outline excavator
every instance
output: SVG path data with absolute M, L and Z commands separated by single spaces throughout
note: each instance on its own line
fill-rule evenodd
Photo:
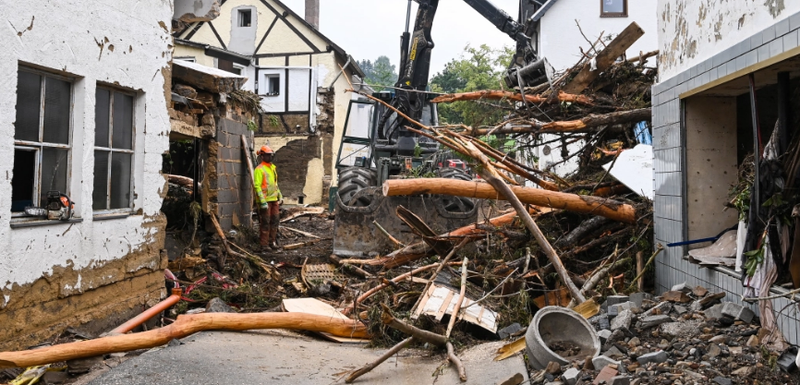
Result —
M 361 257 L 381 254 L 400 244 L 408 244 L 419 238 L 394 214 L 397 207 L 403 206 L 413 212 L 437 234 L 473 223 L 477 220 L 478 204 L 474 199 L 437 195 L 427 195 L 400 197 L 382 197 L 381 187 L 388 178 L 430 176 L 466 180 L 472 179 L 464 162 L 446 151 L 442 151 L 434 140 L 416 134 L 406 128 L 411 122 L 394 111 L 400 111 L 409 118 L 429 126 L 439 125 L 436 105 L 430 102 L 432 95 L 427 92 L 431 55 L 434 44 L 431 31 L 440 0 L 414 0 L 418 5 L 413 31 L 409 31 L 412 0 L 408 0 L 406 30 L 401 37 L 401 54 L 398 80 L 391 91 L 383 91 L 373 95 L 394 108 L 366 99 L 351 101 L 336 164 L 338 175 L 337 188 L 331 197 L 335 207 L 333 253 L 342 256 Z M 518 18 L 514 18 L 487 0 L 462 0 L 516 42 L 516 51 L 504 75 L 504 81 L 509 88 L 517 87 L 524 93 L 524 88 L 550 81 L 552 70 L 546 59 L 538 57 L 536 47 L 536 26 L 528 20 L 541 5 L 538 0 L 520 0 Z

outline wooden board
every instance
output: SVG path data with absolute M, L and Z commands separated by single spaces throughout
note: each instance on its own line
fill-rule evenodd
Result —
M 416 308 L 412 310 L 412 319 L 416 319 L 423 314 L 429 315 L 440 321 L 441 321 L 445 313 L 451 315 L 458 299 L 459 295 L 452 290 L 446 287 L 432 284 L 419 302 Z M 492 310 L 478 304 L 470 306 L 475 301 L 465 297 L 462 302 L 460 314 L 459 318 L 493 332 L 497 332 L 497 322 L 498 314 Z
M 293 312 L 306 313 L 325 316 L 338 319 L 349 320 L 349 318 L 328 304 L 313 298 L 295 298 L 293 299 L 284 299 L 282 303 L 284 310 L 288 312 Z M 345 343 L 353 343 L 366 344 L 370 340 L 366 339 L 338 337 L 321 331 L 319 334 L 325 338 L 336 342 Z

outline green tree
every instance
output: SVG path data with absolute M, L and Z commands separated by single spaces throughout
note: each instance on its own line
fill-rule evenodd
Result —
M 484 44 L 477 48 L 467 45 L 459 60 L 454 59 L 447 63 L 444 70 L 433 77 L 431 81 L 431 89 L 435 92 L 452 93 L 494 89 L 500 89 L 502 85 L 502 76 L 511 59 L 513 52 L 510 48 L 493 49 Z M 465 101 L 439 105 L 439 115 L 442 123 L 455 124 L 461 123 L 472 126 L 496 123 L 502 119 L 504 111 L 486 104 L 486 102 Z
M 365 82 L 371 86 L 377 91 L 383 90 L 385 86 L 392 86 L 396 83 L 398 76 L 395 65 L 393 65 L 388 57 L 381 55 L 373 62 L 369 60 L 362 60 L 358 62 L 359 66 L 365 74 Z

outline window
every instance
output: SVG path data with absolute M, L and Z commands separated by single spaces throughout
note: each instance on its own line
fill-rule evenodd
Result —
M 242 9 L 238 11 L 238 26 L 241 27 L 251 27 L 252 20 L 251 15 L 252 17 L 252 10 L 250 9 Z
M 98 86 L 96 90 L 95 121 L 95 130 L 93 210 L 126 209 L 132 208 L 132 175 L 134 132 L 134 98 L 132 94 L 113 89 Z
M 12 185 L 12 212 L 21 214 L 27 206 L 40 207 L 46 204 L 47 191 L 56 191 L 69 195 L 68 186 L 70 172 L 72 80 L 67 78 L 27 68 L 19 68 L 18 79 L 14 142 L 15 146 Z
M 266 96 L 278 96 L 280 93 L 280 75 L 268 75 L 266 77 L 267 87 L 267 91 Z
M 627 17 L 627 0 L 601 0 L 601 17 Z
M 245 67 L 241 65 L 234 63 L 233 64 L 232 69 L 228 72 L 231 72 L 238 75 L 242 75 L 245 71 Z

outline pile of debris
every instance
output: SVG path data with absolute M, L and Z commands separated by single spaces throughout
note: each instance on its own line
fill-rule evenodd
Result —
M 554 361 L 531 376 L 533 383 L 570 384 L 642 384 L 704 384 L 797 383 L 800 379 L 796 370 L 797 349 L 788 350 L 781 355 L 772 354 L 764 348 L 763 341 L 768 338 L 769 330 L 759 327 L 750 308 L 731 302 L 721 302 L 725 293 L 710 293 L 703 287 L 688 288 L 684 285 L 678 285 L 658 298 L 642 292 L 626 296 L 609 296 L 602 306 L 602 312 L 588 320 L 597 331 L 601 345 L 600 355 L 570 362 L 566 366 Z

